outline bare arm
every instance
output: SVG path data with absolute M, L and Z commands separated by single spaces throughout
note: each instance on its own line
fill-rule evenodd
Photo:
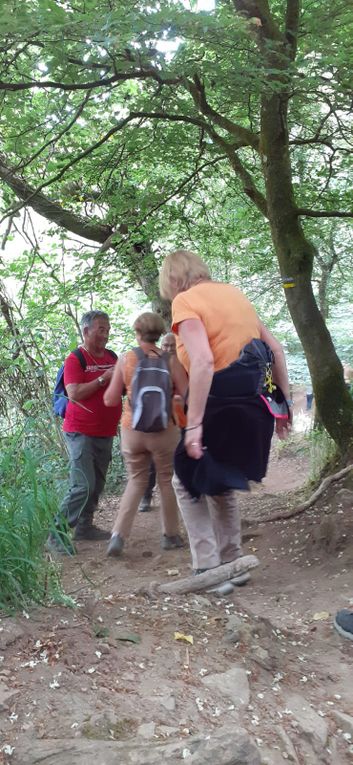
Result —
M 79 401 L 87 399 L 103 387 L 99 381 L 98 383 L 98 377 L 90 382 L 75 384 L 77 383 L 70 383 L 66 385 L 67 394 L 69 399 L 73 401 Z M 113 372 L 112 368 L 105 371 L 100 377 L 104 379 L 107 383 L 111 380 Z
M 273 369 L 273 376 L 274 382 L 278 384 L 287 400 L 290 400 L 290 392 L 288 375 L 284 351 L 281 344 L 272 334 L 263 323 L 259 320 L 260 335 L 261 339 L 269 345 L 274 355 L 275 361 Z
M 190 359 L 189 380 L 189 393 L 187 423 L 187 428 L 193 428 L 185 432 L 185 447 L 190 457 L 197 459 L 202 457 L 202 422 L 214 372 L 214 360 L 204 325 L 199 319 L 188 319 L 181 322 L 179 326 L 179 335 Z
M 175 390 L 175 392 L 185 400 L 189 384 L 188 377 L 183 366 L 182 366 L 180 362 L 175 355 L 171 356 L 169 360 L 172 379 Z
M 272 334 L 263 323 L 259 320 L 260 335 L 261 339 L 268 344 L 274 354 L 275 362 L 273 366 L 273 380 L 281 389 L 288 403 L 290 399 L 290 392 L 288 375 L 284 351 L 281 344 Z M 287 437 L 293 420 L 293 411 L 292 406 L 289 406 L 289 420 L 276 419 L 276 431 L 278 436 L 282 439 Z
M 105 406 L 110 407 L 116 406 L 120 403 L 124 388 L 123 369 L 124 361 L 124 357 L 120 357 L 118 363 L 115 365 L 110 383 L 104 394 L 103 398 Z

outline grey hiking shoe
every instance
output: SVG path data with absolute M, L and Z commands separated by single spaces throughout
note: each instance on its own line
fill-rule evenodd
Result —
M 251 578 L 249 572 L 242 572 L 231 579 L 217 585 L 207 591 L 207 592 L 216 594 L 220 596 L 225 596 L 232 593 L 235 587 L 244 586 L 249 580 Z
M 139 505 L 139 512 L 150 512 L 151 510 L 151 499 L 142 499 Z
M 335 628 L 341 636 L 353 640 L 353 612 L 346 609 L 342 609 L 337 612 L 333 623 Z
M 75 541 L 85 540 L 92 541 L 108 540 L 111 536 L 111 533 L 93 524 L 80 524 L 79 522 L 75 529 L 74 533 L 74 537 Z
M 232 593 L 234 590 L 234 586 L 231 581 L 226 581 L 206 591 L 207 592 L 216 594 L 220 596 L 225 596 Z
M 234 575 L 230 581 L 234 586 L 244 586 L 251 578 L 250 573 L 246 571 L 242 572 L 239 572 L 241 573 Z
M 124 539 L 118 534 L 114 534 L 111 538 L 110 542 L 107 549 L 107 557 L 119 557 L 122 552 L 124 545 Z
M 49 534 L 46 544 L 46 548 L 51 554 L 73 556 L 77 554 L 76 549 L 74 545 L 71 541 L 68 535 L 58 531 Z
M 184 542 L 180 535 L 169 536 L 164 534 L 161 539 L 161 548 L 165 550 L 169 550 L 184 547 Z

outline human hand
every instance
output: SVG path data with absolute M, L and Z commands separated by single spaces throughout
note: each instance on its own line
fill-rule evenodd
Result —
M 277 435 L 280 440 L 286 440 L 289 436 L 292 428 L 293 418 L 293 410 L 291 406 L 289 409 L 289 415 L 288 419 L 282 419 L 280 418 L 276 419 L 276 431 Z
M 196 428 L 185 431 L 184 444 L 187 453 L 191 458 L 195 459 L 199 459 L 203 456 L 203 452 L 202 437 L 203 432 L 202 423 Z
M 107 369 L 101 376 L 107 384 L 112 378 L 112 377 L 114 369 L 112 366 L 111 368 Z

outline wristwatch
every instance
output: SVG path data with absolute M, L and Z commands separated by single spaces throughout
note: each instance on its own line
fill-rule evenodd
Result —
M 106 381 L 105 382 L 105 378 L 103 376 L 99 376 L 97 379 L 98 382 L 100 386 L 104 386 Z

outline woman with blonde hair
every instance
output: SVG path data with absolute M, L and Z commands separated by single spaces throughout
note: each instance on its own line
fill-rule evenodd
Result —
M 281 438 L 287 434 L 292 418 L 292 413 L 286 364 L 282 347 L 260 320 L 252 304 L 237 287 L 212 280 L 208 267 L 195 252 L 178 250 L 165 257 L 160 274 L 160 290 L 162 297 L 172 300 L 172 328 L 177 337 L 177 354 L 189 377 L 189 390 L 187 420 L 183 439 L 176 452 L 173 484 L 189 538 L 194 572 L 199 573 L 242 556 L 240 516 L 236 504 L 235 489 L 248 490 L 248 480 L 260 481 L 265 476 L 274 424 L 273 413 L 277 405 L 277 432 Z M 273 383 L 264 388 L 265 376 L 269 374 L 273 358 Z M 277 385 L 277 403 L 272 401 Z
M 133 325 L 136 335 L 138 347 L 121 356 L 114 370 L 112 379 L 104 395 L 105 406 L 116 407 L 121 400 L 122 396 L 126 394 L 121 422 L 121 440 L 122 452 L 128 472 L 128 482 L 122 497 L 107 552 L 108 556 L 119 556 L 130 533 L 138 507 L 148 484 L 150 464 L 152 458 L 156 468 L 161 501 L 162 537 L 161 544 L 163 549 L 172 549 L 184 546 L 179 533 L 179 515 L 175 496 L 171 483 L 173 471 L 173 457 L 176 445 L 179 439 L 179 431 L 175 424 L 171 415 L 171 404 L 174 391 L 184 397 L 187 389 L 187 376 L 178 359 L 162 352 L 156 345 L 160 337 L 165 331 L 164 321 L 157 313 L 145 312 L 138 317 Z M 164 402 L 165 409 L 158 421 L 157 425 L 151 424 L 152 429 L 145 433 L 142 429 L 152 411 L 152 407 L 158 407 L 159 399 Z M 138 391 L 138 375 L 142 369 L 144 384 Z M 145 400 L 148 404 L 144 415 Z

